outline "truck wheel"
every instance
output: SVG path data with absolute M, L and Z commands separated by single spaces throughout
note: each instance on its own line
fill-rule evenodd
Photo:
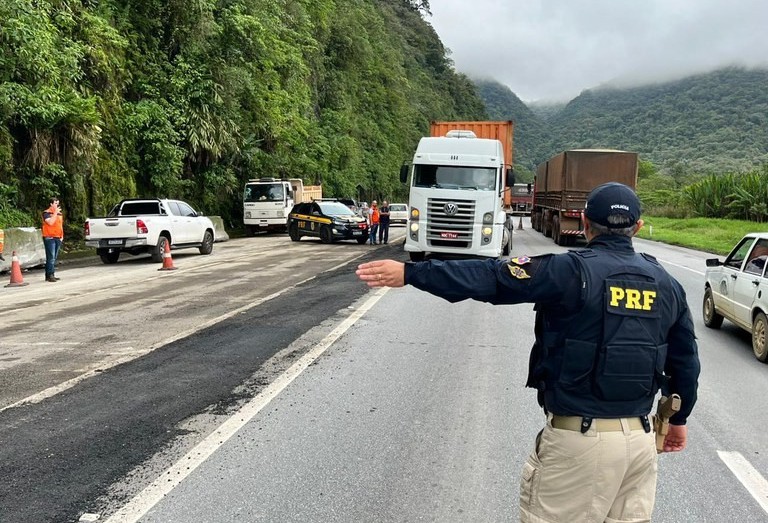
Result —
M 258 230 L 258 228 L 252 225 L 246 225 L 245 228 L 246 236 L 255 236 Z
M 325 244 L 329 244 L 333 242 L 333 235 L 331 229 L 327 226 L 323 226 L 320 231 L 320 236 L 321 242 Z
M 716 312 L 711 288 L 707 287 L 705 290 L 702 308 L 703 318 L 705 326 L 714 329 L 719 329 L 723 322 L 724 317 Z
M 409 256 L 411 261 L 414 262 L 418 262 L 423 261 L 425 257 L 425 253 L 423 252 L 409 252 Z
M 160 236 L 157 245 L 150 251 L 152 261 L 160 264 L 163 260 L 163 256 L 165 249 L 166 244 L 169 244 L 168 238 L 165 236 Z
M 503 230 L 503 236 L 502 243 L 503 241 L 502 254 L 504 256 L 508 256 L 511 254 L 512 234 L 511 229 L 505 227 Z
M 561 235 L 561 227 L 560 222 L 557 216 L 554 221 L 553 231 L 552 235 L 554 240 L 557 245 L 564 246 L 568 244 L 568 235 Z
M 210 230 L 205 231 L 202 243 L 199 249 L 200 254 L 204 255 L 208 255 L 212 253 L 214 240 Z
M 753 320 L 752 329 L 752 345 L 754 356 L 760 361 L 765 363 L 768 359 L 768 348 L 766 345 L 766 330 L 768 330 L 768 320 L 763 312 L 758 312 Z
M 120 251 L 116 249 L 99 249 L 99 254 L 101 261 L 105 264 L 113 264 L 117 262 L 119 258 Z
M 368 240 L 368 235 L 357 238 L 357 243 L 360 244 L 365 244 Z
M 298 226 L 296 223 L 292 223 L 289 227 L 288 233 L 291 240 L 295 242 L 299 241 L 301 239 L 301 235 L 299 233 Z

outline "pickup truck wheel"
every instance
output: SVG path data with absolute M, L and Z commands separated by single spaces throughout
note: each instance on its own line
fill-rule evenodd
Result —
M 321 242 L 325 244 L 329 244 L 333 242 L 333 235 L 331 229 L 327 226 L 323 226 L 320 230 L 320 236 Z
M 360 244 L 365 244 L 368 240 L 368 236 L 366 235 L 358 238 L 357 239 L 357 243 Z
M 409 256 L 411 261 L 416 262 L 423 261 L 425 257 L 425 253 L 423 252 L 409 252 Z
M 288 233 L 291 240 L 295 242 L 300 241 L 301 237 L 301 236 L 299 232 L 298 226 L 296 223 L 292 223 L 289 227 Z
M 754 355 L 759 361 L 764 362 L 768 361 L 768 348 L 766 345 L 766 330 L 768 330 L 768 320 L 763 312 L 758 312 L 753 320 L 752 329 L 752 346 Z
M 160 236 L 157 245 L 151 251 L 151 258 L 153 262 L 160 263 L 163 261 L 163 255 L 165 251 L 165 247 L 168 242 L 168 238 L 165 236 Z
M 723 322 L 724 317 L 716 312 L 711 288 L 707 287 L 705 290 L 702 309 L 704 323 L 708 328 L 719 329 Z
M 200 254 L 204 255 L 208 255 L 212 253 L 214 240 L 211 231 L 205 231 L 202 243 L 199 249 Z

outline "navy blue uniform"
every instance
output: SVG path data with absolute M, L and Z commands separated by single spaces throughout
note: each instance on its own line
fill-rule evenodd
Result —
M 684 290 L 652 257 L 635 254 L 630 237 L 603 235 L 593 239 L 582 254 L 569 253 L 497 260 L 432 261 L 405 265 L 405 283 L 453 302 L 469 298 L 494 304 L 534 303 L 537 312 L 535 327 L 536 340 L 531 356 L 528 386 L 538 389 L 540 403 L 552 414 L 611 418 L 649 414 L 654 395 L 660 386 L 664 394 L 677 393 L 683 398 L 681 410 L 670 419 L 673 424 L 684 424 L 696 401 L 697 382 L 700 369 L 693 325 Z M 592 380 L 575 379 L 586 370 Z

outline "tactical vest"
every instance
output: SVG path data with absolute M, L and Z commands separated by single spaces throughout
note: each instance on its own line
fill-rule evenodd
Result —
M 535 367 L 536 381 L 546 409 L 554 414 L 609 418 L 646 415 L 650 412 L 654 396 L 665 380 L 664 367 L 667 351 L 666 339 L 668 331 L 679 315 L 670 277 L 651 255 L 588 249 L 567 253 L 576 261 L 581 273 L 581 308 L 565 314 L 562 308 L 548 308 L 539 312 L 544 322 L 540 332 L 540 359 Z

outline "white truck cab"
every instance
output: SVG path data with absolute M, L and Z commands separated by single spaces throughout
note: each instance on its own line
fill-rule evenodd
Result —
M 260 178 L 249 180 L 245 185 L 243 198 L 244 226 L 248 235 L 254 234 L 260 230 L 277 230 L 286 231 L 288 216 L 296 203 L 307 202 L 315 198 L 320 198 L 322 194 L 320 186 L 304 186 L 302 179 L 294 179 Z
M 449 131 L 446 136 L 421 138 L 410 167 L 405 164 L 401 170 L 401 181 L 406 182 L 410 171 L 409 213 L 407 234 L 404 249 L 414 261 L 423 259 L 427 253 L 488 257 L 496 258 L 508 254 L 511 246 L 511 226 L 504 208 L 503 191 L 515 181 L 507 175 L 503 147 L 499 140 L 478 138 L 470 131 Z

